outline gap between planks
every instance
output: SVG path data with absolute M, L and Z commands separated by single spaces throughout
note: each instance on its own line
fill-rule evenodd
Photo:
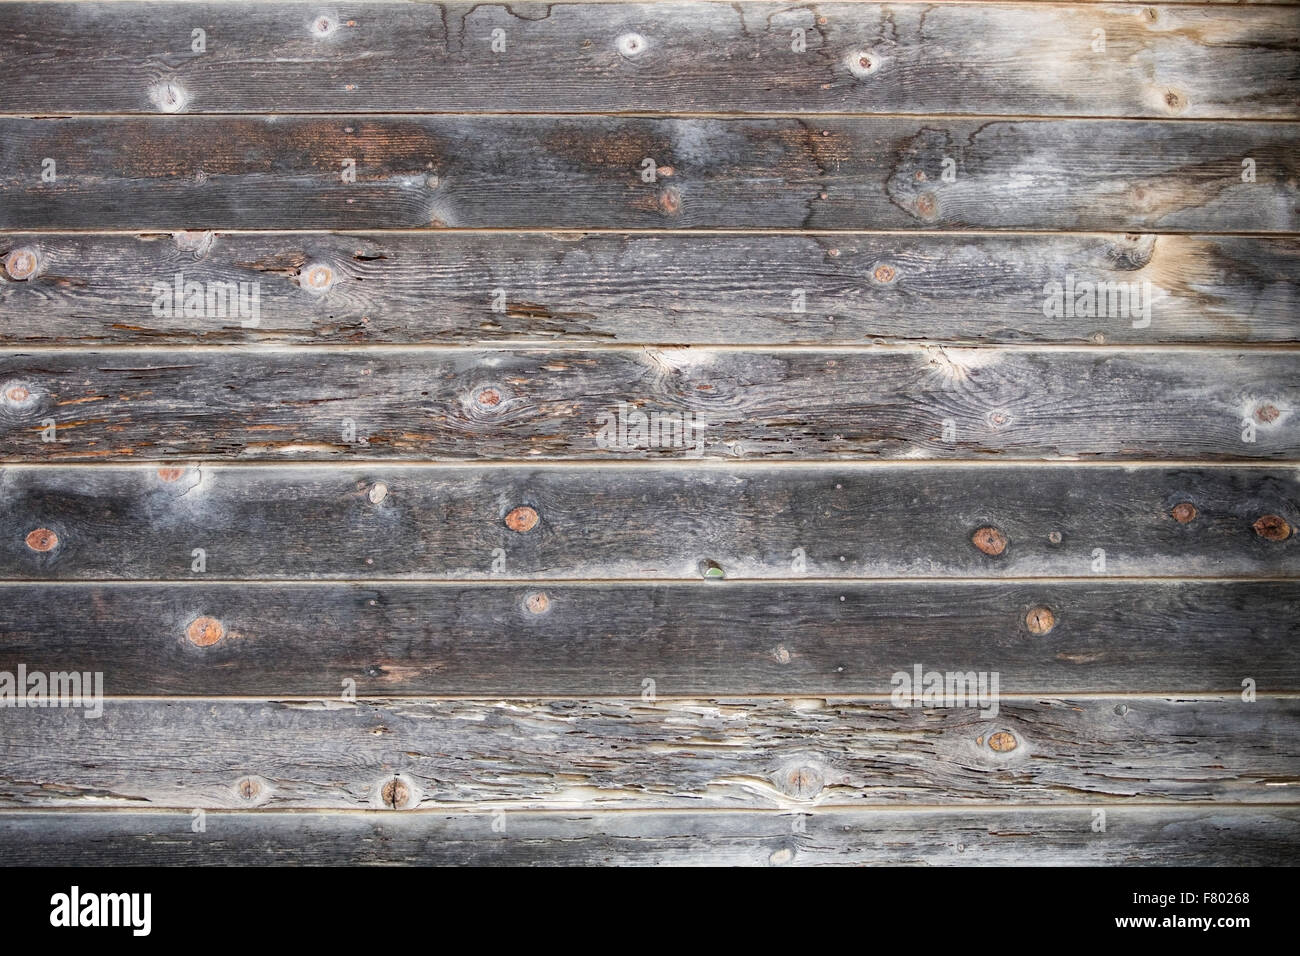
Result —
M 172 113 L 91 112 L 70 114 L 0 112 L 0 120 L 36 120 L 41 121 L 80 120 L 145 119 L 174 120 L 190 117 L 210 119 L 286 118 L 310 117 L 421 118 L 510 119 L 540 117 L 563 119 L 616 119 L 783 120 L 878 119 L 947 121 L 980 120 L 999 122 L 1078 121 L 1176 124 L 1181 123 L 1250 124 L 1297 124 L 1300 119 L 1293 117 L 1236 117 L 1192 116 L 1185 117 L 1105 116 L 1090 114 L 919 113 L 879 112 L 825 112 L 811 113 L 788 111 L 698 111 L 594 110 L 582 113 L 542 111 L 391 110 L 371 111 L 361 110 L 283 111 L 260 110 L 247 112 L 203 111 Z M 862 0 L 876 3 L 880 0 Z
M 197 588 L 227 586 L 279 588 L 288 585 L 339 588 L 377 588 L 384 585 L 400 585 L 457 588 L 515 588 L 551 585 L 568 589 L 617 587 L 622 588 L 679 588 L 683 586 L 723 589 L 727 584 L 697 577 L 617 578 L 569 578 L 557 577 L 503 578 L 423 577 L 419 576 L 348 578 L 218 578 L 205 576 L 201 578 L 0 578 L 0 587 L 80 587 L 85 586 Z M 1093 574 L 1076 576 L 932 577 L 756 577 L 728 576 L 727 581 L 745 585 L 852 587 L 866 585 L 992 585 L 1076 583 L 1080 582 L 1154 585 L 1186 583 L 1206 584 L 1289 583 L 1300 579 L 1292 574 L 1221 576 L 1174 575 L 1162 576 Z
M 962 6 L 1004 5 L 1030 7 L 1072 7 L 1082 5 L 1150 6 L 1246 8 L 1288 8 L 1296 5 L 1297 0 L 899 0 L 900 4 L 912 3 L 929 5 Z M 550 0 L 529 0 L 537 5 L 596 5 L 625 2 L 629 5 L 679 5 L 683 0 Z M 58 5 L 66 4 L 69 0 L 0 0 L 0 5 L 27 3 Z M 184 2 L 184 0 L 97 0 L 106 5 L 129 2 L 162 4 Z M 350 6 L 390 5 L 394 0 L 352 0 Z M 851 5 L 880 5 L 881 0 L 836 0 Z M 286 4 L 305 6 L 318 5 L 315 0 L 280 0 Z M 719 5 L 734 6 L 737 0 L 695 0 L 699 2 Z M 413 4 L 420 3 L 441 4 L 432 0 L 407 0 Z M 508 2 L 482 5 L 509 6 Z
M 760 693 L 752 694 L 704 696 L 690 695 L 656 694 L 654 702 L 647 702 L 638 695 L 532 695 L 524 696 L 390 695 L 380 696 L 358 695 L 354 701 L 316 695 L 253 696 L 245 695 L 103 695 L 104 703 L 204 703 L 233 704 L 316 703 L 342 708 L 363 704 L 379 707 L 392 703 L 406 705 L 424 703 L 455 702 L 460 703 L 601 702 L 703 704 L 726 704 L 750 701 L 820 701 L 828 704 L 849 703 L 893 703 L 891 694 L 789 694 Z M 1188 702 L 1236 702 L 1241 698 L 1239 693 L 1222 692 L 1154 693 L 1150 691 L 1088 691 L 1068 694 L 1048 693 L 999 693 L 999 701 L 1023 702 L 1085 700 L 1165 701 Z M 1256 699 L 1281 700 L 1300 700 L 1300 691 L 1257 691 Z
M 163 466 L 295 468 L 395 468 L 458 469 L 483 468 L 509 469 L 568 468 L 584 470 L 634 468 L 655 465 L 665 466 L 666 459 L 641 459 L 622 461 L 577 458 L 528 460 L 518 459 L 443 458 L 435 461 L 361 457 L 339 461 L 317 459 L 265 458 L 245 460 L 184 456 L 178 457 L 56 461 L 30 461 L 0 457 L 0 471 L 15 468 L 109 468 L 135 467 L 152 468 Z M 815 467 L 827 471 L 856 467 L 1040 467 L 1076 468 L 1081 467 L 1156 468 L 1259 468 L 1286 469 L 1300 467 L 1300 459 L 1217 458 L 1212 460 L 1186 459 L 1138 459 L 1108 458 L 1084 460 L 1066 457 L 1047 459 L 1013 459 L 990 461 L 967 459 L 845 459 L 806 457 L 795 460 L 765 461 L 736 458 L 675 458 L 666 465 L 680 470 L 685 466 L 692 470 L 711 468 Z
M 283 228 L 247 229 L 231 228 L 158 230 L 71 228 L 36 229 L 0 228 L 0 234 L 29 236 L 39 239 L 42 235 L 71 236 L 126 236 L 144 240 L 170 237 L 182 233 L 210 233 L 215 236 L 303 236 L 318 235 L 356 237 L 369 236 L 384 237 L 395 233 L 483 235 L 558 236 L 579 237 L 589 235 L 622 236 L 633 238 L 648 236 L 669 236 L 683 238 L 722 236 L 754 237 L 767 235 L 812 237 L 895 236 L 904 239 L 959 237 L 1014 238 L 1018 236 L 1048 236 L 1110 238 L 1127 234 L 1146 236 L 1197 236 L 1251 239 L 1300 238 L 1300 231 L 1271 234 L 1228 230 L 1214 231 L 1145 229 L 1141 231 L 1080 229 L 1064 230 L 1017 228 L 999 229 L 946 229 L 940 230 L 856 229 L 737 228 L 583 227 L 477 227 L 321 228 Z
M 413 469 L 444 470 L 493 469 L 536 469 L 586 471 L 594 469 L 669 470 L 680 471 L 684 464 L 695 470 L 720 470 L 803 469 L 827 471 L 943 467 L 961 469 L 1007 468 L 1060 468 L 1175 469 L 1179 468 L 1283 470 L 1300 467 L 1300 459 L 1226 459 L 1210 460 L 1188 459 L 1012 459 L 1001 461 L 958 459 L 839 459 L 758 460 L 715 458 L 665 460 L 551 459 L 452 459 L 424 460 L 360 459 L 335 461 L 283 459 L 262 459 L 230 461 L 189 456 L 146 459 L 64 462 L 9 460 L 0 459 L 0 471 L 23 469 L 153 469 L 160 465 L 223 469 L 258 468 L 279 468 L 363 471 Z
M 1217 230 L 1211 228 L 1123 230 L 1069 229 L 1035 229 L 1020 227 L 1001 229 L 918 230 L 907 232 L 896 229 L 820 229 L 719 227 L 690 229 L 584 226 L 507 226 L 503 227 L 403 226 L 381 229 L 370 227 L 236 229 L 224 226 L 205 229 L 178 229 L 174 232 L 206 232 L 226 236 L 325 235 L 358 236 L 411 235 L 419 236 L 454 235 L 555 235 L 559 236 L 614 235 L 632 237 L 672 236 L 699 238 L 713 236 L 753 237 L 757 236 L 838 237 L 867 236 L 932 237 L 1105 236 L 1129 234 L 1147 236 L 1176 236 L 1255 239 L 1292 239 L 1300 237 L 1300 231 L 1288 230 L 1259 231 Z M 150 237 L 170 236 L 175 233 L 157 229 L 120 229 L 92 230 L 76 228 L 14 226 L 0 228 L 0 236 L 75 236 L 80 235 Z
M 294 817 L 323 815 L 338 816 L 392 815 L 417 816 L 489 815 L 493 809 L 515 814 L 571 818 L 594 818 L 609 814 L 674 815 L 728 814 L 733 816 L 846 815 L 896 814 L 905 816 L 921 813 L 951 816 L 981 814 L 1031 814 L 1059 816 L 1072 811 L 1089 812 L 1110 801 L 1100 800 L 1090 803 L 1039 805 L 988 803 L 952 805 L 919 804 L 858 806 L 827 804 L 793 805 L 789 807 L 740 809 L 728 807 L 674 807 L 650 809 L 633 807 L 511 809 L 489 802 L 481 804 L 482 810 L 470 805 L 451 807 L 415 807 L 408 809 L 279 808 L 267 807 L 252 809 L 209 809 L 204 812 L 210 816 L 249 817 L 275 815 Z M 1115 808 L 1124 812 L 1150 810 L 1192 813 L 1198 810 L 1236 810 L 1253 813 L 1269 810 L 1297 810 L 1296 803 L 1242 803 L 1218 801 L 1116 803 Z M 0 808 L 0 817 L 54 814 L 75 814 L 188 816 L 187 811 L 173 807 L 117 807 L 61 806 L 36 809 Z
M 899 342 L 826 344 L 759 343 L 755 344 L 707 344 L 654 341 L 638 342 L 557 344 L 553 341 L 522 339 L 484 341 L 450 345 L 419 343 L 342 343 L 316 344 L 287 342 L 243 343 L 199 343 L 168 345 L 144 345 L 123 343 L 60 345 L 22 345 L 0 346 L 0 355 L 20 355 L 43 353 L 160 353 L 245 352 L 263 354 L 402 352 L 631 352 L 689 350 L 699 352 L 818 353 L 841 352 L 903 352 L 920 353 L 936 349 L 957 351 L 972 350 L 1020 352 L 1095 352 L 1099 353 L 1202 352 L 1245 351 L 1286 353 L 1300 351 L 1300 342 L 1261 342 L 1243 343 L 1230 340 L 1219 342 L 1088 345 L 1069 343 L 1038 343 L 954 342 L 940 339 Z
M 1198 8 L 1204 7 L 1248 9 L 1261 8 L 1290 8 L 1295 6 L 1300 0 L 898 0 L 899 5 L 985 6 L 990 5 L 1026 7 L 1070 7 L 1093 5 L 1176 7 Z M 616 3 L 630 5 L 678 5 L 684 0 L 549 0 L 526 0 L 539 6 L 565 5 L 598 5 Z M 110 5 L 120 3 L 184 4 L 186 0 L 97 0 L 101 4 Z M 69 0 L 0 0 L 0 6 L 23 3 L 31 4 L 66 5 Z M 365 7 L 391 4 L 395 0 L 352 0 L 349 6 Z M 882 0 L 837 0 L 838 3 L 867 6 L 880 5 Z M 319 5 L 316 0 L 279 0 L 286 5 L 309 6 Z M 738 0 L 695 0 L 699 2 L 723 6 L 735 6 Z M 438 0 L 406 0 L 413 4 L 444 5 Z M 508 2 L 481 4 L 487 6 L 510 6 Z

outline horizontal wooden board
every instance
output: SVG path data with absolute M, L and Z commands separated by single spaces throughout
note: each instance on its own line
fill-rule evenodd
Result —
M 1295 118 L 1300 114 L 1300 19 L 1294 9 L 1103 5 L 837 3 L 797 6 L 768 3 L 623 3 L 499 4 L 359 3 L 319 10 L 299 3 L 79 3 L 0 3 L 0 112 L 18 113 L 584 111 L 828 112 Z
M 1266 4 L 1270 6 L 1288 6 L 1296 4 L 1299 0 L 1169 0 L 1170 3 L 1178 5 L 1220 4 L 1238 6 L 1249 6 L 1255 4 Z M 1070 2 L 1091 3 L 1105 3 L 1116 2 L 1124 4 L 1133 4 L 1142 2 L 1142 0 L 1070 0 Z M 995 0 L 933 0 L 938 4 L 971 2 L 976 3 L 995 2 Z M 1063 0 L 1020 0 L 1025 3 L 1059 3 Z M 593 0 L 576 0 L 576 2 L 593 2 Z
M 1199 801 L 1286 803 L 1300 800 L 1300 701 L 1290 698 L 1183 700 L 1125 697 L 1001 701 L 997 714 L 984 720 L 976 709 L 901 709 L 884 702 L 811 699 L 670 701 L 394 701 L 357 703 L 148 700 L 108 700 L 97 720 L 72 709 L 7 711 L 0 746 L 0 806 L 329 809 L 478 807 L 551 809 L 748 808 L 1012 802 L 1039 804 Z
M 491 342 L 657 344 L 857 344 L 872 342 L 1161 344 L 1166 343 L 1294 343 L 1300 340 L 1300 241 L 1290 238 L 1162 235 L 857 235 L 361 234 L 256 234 L 96 235 L 43 233 L 0 236 L 0 262 L 25 251 L 36 265 L 24 281 L 0 269 L 0 343 L 14 346 L 187 344 L 191 343 L 470 344 Z M 245 283 L 246 312 L 206 313 L 176 308 L 176 276 L 205 295 L 217 283 Z M 1108 284 L 1101 309 L 1087 309 L 1085 283 L 1124 283 L 1125 310 L 1111 309 Z M 1055 291 L 1075 282 L 1074 309 L 1056 309 Z
M 906 458 L 1293 459 L 1300 456 L 1300 351 L 1137 351 L 1084 348 L 1046 351 L 901 347 L 844 351 L 667 349 L 533 350 L 428 349 L 93 352 L 16 352 L 0 356 L 0 452 L 7 461 L 165 460 L 184 457 L 217 459 L 566 460 L 821 459 Z
M 238 865 L 423 864 L 492 865 L 841 865 L 853 864 L 970 865 L 1283 865 L 1291 863 L 1300 847 L 1300 809 L 1289 807 L 1105 807 L 1105 832 L 1093 832 L 1094 808 L 949 810 L 845 810 L 795 815 L 773 811 L 621 812 L 422 812 L 280 813 L 224 811 L 206 813 L 200 833 L 190 812 L 0 812 L 0 850 L 12 865 L 51 865 L 76 860 L 79 865 L 208 864 Z
M 698 579 L 700 560 L 714 561 L 729 578 L 1054 577 L 1271 577 L 1300 576 L 1300 535 L 1263 537 L 1254 526 L 1268 515 L 1300 528 L 1300 473 L 1291 467 L 1199 468 L 1028 466 L 820 466 L 700 468 L 652 464 L 634 468 L 241 467 L 237 466 L 4 468 L 0 483 L 0 579 L 253 579 L 297 578 L 566 579 Z M 38 552 L 25 539 L 38 528 L 54 533 L 56 544 Z M 202 573 L 196 572 L 194 549 L 202 549 Z
M 0 228 L 127 230 L 226 229 L 505 228 L 1001 229 L 1271 233 L 1300 231 L 1300 123 L 1282 122 L 865 118 L 681 119 L 595 116 L 362 116 L 328 118 L 295 116 L 0 119 Z M 42 181 L 43 160 L 56 160 L 57 180 Z M 951 159 L 956 181 L 943 182 L 944 159 Z M 653 184 L 642 181 L 645 159 L 656 172 Z M 1250 160 L 1256 181 L 1243 182 Z
M 1264 693 L 1300 690 L 1300 582 L 1241 582 L 755 583 L 704 580 L 674 584 L 329 584 L 281 583 L 0 585 L 0 670 L 103 672 L 104 694 L 117 695 L 341 696 L 352 681 L 361 696 L 638 696 L 648 689 L 664 696 L 787 694 L 891 694 L 893 675 L 914 668 L 999 673 L 1000 693 L 1239 693 L 1247 677 Z
M 1218 4 L 1238 6 L 1249 6 L 1255 4 L 1266 4 L 1270 6 L 1288 6 L 1296 4 L 1299 0 L 1169 0 L 1170 3 L 1181 6 L 1207 4 Z M 1115 2 L 1125 4 L 1137 4 L 1143 0 L 1070 0 L 1070 2 L 1091 3 L 1108 3 Z M 996 2 L 996 0 L 933 0 L 938 4 L 971 2 L 975 3 Z M 1063 0 L 1019 0 L 1025 3 L 1059 3 Z M 594 2 L 594 0 L 574 0 L 574 2 Z

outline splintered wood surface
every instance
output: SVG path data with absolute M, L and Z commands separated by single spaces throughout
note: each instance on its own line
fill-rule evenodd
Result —
M 1300 702 L 1293 698 L 1260 700 L 1255 708 L 1240 708 L 1235 697 L 1182 700 L 1129 695 L 1119 699 L 1005 699 L 987 720 L 974 710 L 900 709 L 885 701 L 835 698 L 515 701 L 372 699 L 353 707 L 321 700 L 233 701 L 216 709 L 210 700 L 124 699 L 105 706 L 103 718 L 89 722 L 74 710 L 16 711 L 12 723 L 22 731 L 1 739 L 0 805 L 9 808 L 98 806 L 229 809 L 269 805 L 299 809 L 388 809 L 395 799 L 375 782 L 398 778 L 408 790 L 402 808 L 582 808 L 653 809 L 719 807 L 754 809 L 926 804 L 982 805 L 988 802 L 1072 805 L 1093 797 L 1113 805 L 1150 801 L 1273 803 L 1300 755 Z
M 10 862 L 293 864 L 1284 864 L 1300 850 L 1300 4 L 1130 2 L 357 4 L 0 1 L 0 849 Z

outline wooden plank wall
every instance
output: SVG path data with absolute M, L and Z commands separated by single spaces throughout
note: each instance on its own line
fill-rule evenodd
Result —
M 9 861 L 112 863 L 1276 864 L 1295 860 L 1300 839 L 1300 8 L 1293 4 L 953 2 L 841 3 L 2 2 L 0 36 L 0 675 L 102 674 L 103 709 L 0 706 L 0 845 Z M 898 704 L 895 675 L 919 669 L 996 677 L 997 700 Z

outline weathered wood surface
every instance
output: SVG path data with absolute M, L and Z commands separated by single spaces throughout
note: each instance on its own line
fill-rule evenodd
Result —
M 1274 865 L 1291 864 L 1300 848 L 1300 809 L 1292 807 L 1106 807 L 1106 832 L 1093 832 L 1094 806 L 1065 809 L 843 810 L 796 815 L 775 811 L 626 812 L 622 813 L 464 811 L 460 813 L 372 811 L 321 813 L 216 811 L 205 814 L 203 832 L 195 832 L 192 812 L 0 812 L 0 850 L 13 865 L 273 864 L 648 865 L 833 865 L 865 864 L 986 865 Z
M 4 468 L 0 479 L 0 579 L 196 579 L 194 548 L 203 549 L 203 573 L 214 578 L 651 579 L 698 578 L 700 559 L 716 561 L 728 578 L 995 577 L 1295 577 L 1300 570 L 1300 535 L 1266 538 L 1254 526 L 1267 515 L 1300 528 L 1300 472 L 1288 467 L 1126 467 L 869 465 L 705 468 L 650 464 L 634 468 L 239 467 L 219 466 Z M 54 547 L 35 551 L 25 539 L 36 528 L 54 532 Z M 517 509 L 532 509 L 537 522 L 526 530 Z
M 1280 122 L 866 118 L 682 119 L 616 117 L 466 116 L 0 118 L 0 229 L 336 229 L 484 227 L 505 228 L 1001 229 L 1274 233 L 1300 230 L 1300 123 Z M 648 184 L 641 177 L 644 160 L 666 172 Z M 52 184 L 40 177 L 46 157 L 61 170 Z M 955 182 L 941 181 L 945 157 L 955 162 Z M 1256 182 L 1243 182 L 1245 160 L 1254 161 Z M 355 161 L 355 182 L 345 182 L 347 160 Z
M 41 233 L 0 236 L 0 260 L 27 251 L 38 265 L 25 281 L 0 269 L 0 345 L 146 345 L 202 343 L 465 344 L 503 342 L 571 344 L 856 344 L 871 342 L 1162 344 L 1166 343 L 1294 343 L 1300 340 L 1300 242 L 1293 238 L 1161 235 L 693 235 L 263 234 L 90 235 Z M 187 283 L 256 283 L 257 316 L 200 315 L 175 308 L 175 276 Z M 1150 318 L 1111 311 L 1108 291 L 1101 309 L 1058 311 L 1048 304 L 1050 283 L 1063 286 L 1072 275 L 1077 283 L 1132 283 Z M 326 276 L 324 291 L 311 285 Z
M 337 11 L 294 3 L 80 3 L 0 3 L 0 111 L 11 113 L 306 112 L 585 111 L 1012 114 L 1171 117 L 1297 118 L 1300 114 L 1300 16 L 1291 8 L 988 4 L 838 3 L 795 6 L 767 3 L 363 4 Z M 200 52 L 193 30 L 204 30 Z
M 403 584 L 399 583 L 7 584 L 0 586 L 0 670 L 103 672 L 104 693 L 114 695 L 341 696 L 350 678 L 361 696 L 638 696 L 651 680 L 658 695 L 890 694 L 892 675 L 919 663 L 931 669 L 1000 672 L 1000 692 L 1061 695 L 1086 692 L 1239 693 L 1247 677 L 1264 693 L 1300 690 L 1300 582 L 1167 582 L 755 583 L 704 580 L 673 584 Z
M 108 700 L 98 720 L 73 709 L 5 711 L 0 739 L 0 807 L 394 809 L 458 807 L 608 809 L 976 804 L 998 801 L 1038 804 L 1186 802 L 1293 803 L 1300 799 L 1300 702 L 1293 698 L 1182 700 L 1127 696 L 1109 699 L 1003 700 L 996 716 L 983 720 L 976 709 L 904 709 L 862 700 L 546 701 L 400 700 L 383 702 Z
M 0 707 L 0 851 L 9 862 L 1288 864 L 1300 848 L 1300 560 L 1297 555 L 1300 376 L 1300 14 L 1295 6 L 983 3 L 368 5 L 131 3 L 0 4 L 0 462 L 0 570 L 0 671 L 103 672 L 104 712 Z M 914 669 L 998 674 L 999 712 L 892 707 L 893 675 Z M 155 283 L 255 284 L 256 315 L 160 310 Z M 1052 309 L 1049 283 L 1133 283 L 1151 322 L 1113 308 Z M 703 440 L 666 441 L 600 432 L 620 410 L 698 415 Z
M 1299 0 L 1168 0 L 1169 3 L 1181 6 L 1204 5 L 1221 5 L 1244 7 L 1256 4 L 1265 4 L 1271 6 L 1290 6 L 1296 4 Z M 1070 0 L 1068 1 L 1086 4 L 1103 3 L 1136 4 L 1143 0 Z M 978 4 L 989 2 L 997 2 L 997 0 L 934 0 L 936 4 L 959 3 L 968 2 Z M 1026 4 L 1045 3 L 1059 3 L 1063 0 L 1018 0 Z M 571 0 L 571 2 L 595 2 L 595 0 Z
M 0 453 L 6 461 L 164 460 L 184 457 L 217 459 L 690 460 L 694 457 L 762 459 L 1041 458 L 1257 460 L 1300 457 L 1300 351 L 1062 349 L 1057 351 L 905 347 L 843 351 L 694 349 L 508 350 L 432 349 L 92 352 L 15 352 L 0 356 Z M 677 430 L 663 428 L 666 414 L 691 415 Z

